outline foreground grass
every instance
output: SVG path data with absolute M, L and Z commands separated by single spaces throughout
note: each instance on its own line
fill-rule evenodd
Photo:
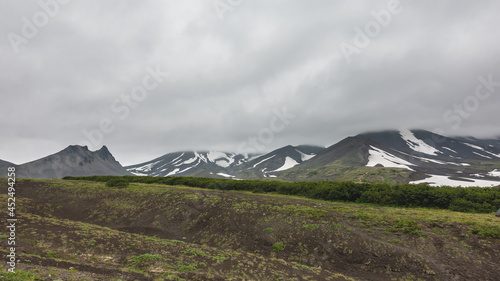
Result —
M 351 215 L 354 213 L 358 213 L 368 219 L 378 221 L 387 221 L 387 218 L 395 217 L 418 220 L 424 222 L 431 223 L 460 224 L 466 226 L 476 226 L 482 228 L 490 228 L 494 230 L 499 227 L 498 219 L 494 216 L 494 212 L 487 214 L 465 213 L 432 208 L 409 208 L 387 207 L 379 206 L 375 204 L 364 204 L 345 202 L 337 203 L 333 203 L 322 200 L 309 199 L 297 196 L 274 194 L 259 194 L 259 196 L 264 196 L 271 199 L 296 199 L 316 205 L 320 204 L 328 209 L 334 210 L 346 215 Z M 79 188 L 83 188 L 91 194 L 95 194 L 105 190 L 115 193 L 125 192 L 134 192 L 144 194 L 164 194 L 169 193 L 173 190 L 197 192 L 207 192 L 205 188 L 201 188 L 182 186 L 170 186 L 140 183 L 133 183 L 124 190 L 110 190 L 104 183 L 89 181 L 76 181 L 45 179 L 27 180 L 48 183 L 52 186 L 75 190 Z M 224 191 L 225 194 L 244 194 L 255 197 L 254 193 L 246 191 Z M 496 238 L 500 239 L 500 235 Z
M 236 273 L 244 270 L 250 272 L 259 268 L 260 272 L 249 276 L 262 280 L 276 272 L 282 271 L 292 265 L 281 259 L 266 259 L 260 256 L 238 251 L 216 248 L 173 240 L 127 233 L 95 225 L 61 219 L 48 218 L 22 213 L 22 218 L 21 224 L 25 226 L 22 230 L 35 236 L 29 238 L 22 236 L 29 242 L 32 249 L 32 254 L 24 256 L 23 261 L 37 260 L 42 264 L 61 263 L 68 262 L 69 272 L 52 272 L 52 276 L 66 276 L 73 271 L 71 278 L 78 278 L 79 268 L 112 274 L 121 273 L 135 273 L 134 276 L 153 277 L 162 277 L 174 280 L 182 280 L 200 272 L 209 277 L 224 276 L 229 280 L 238 280 L 245 277 L 246 273 Z M 21 280 L 37 280 L 38 276 L 21 270 L 16 274 L 6 274 L 6 276 L 15 276 Z M 311 278 L 316 278 L 320 276 L 313 271 L 303 271 L 302 273 Z M 288 280 L 293 280 L 293 276 L 289 276 Z M 38 273 L 50 273 L 44 271 Z

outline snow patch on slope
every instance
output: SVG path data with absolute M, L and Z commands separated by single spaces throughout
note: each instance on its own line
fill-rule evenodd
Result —
M 210 162 L 214 162 L 218 159 L 223 158 L 228 158 L 226 154 L 222 152 L 216 151 L 211 151 L 207 153 L 207 157 Z
M 484 151 L 484 149 L 478 146 L 468 143 L 462 143 L 464 144 L 475 149 L 479 150 Z
M 253 168 L 254 168 L 264 162 L 267 161 L 276 156 L 277 155 L 273 155 L 273 156 L 267 158 L 262 160 L 262 161 L 259 162 L 254 165 Z
M 197 153 L 199 152 L 194 152 L 195 156 L 196 157 L 200 159 L 202 161 L 206 163 L 208 162 L 204 155 Z
M 231 163 L 226 160 L 218 160 L 214 163 L 217 165 L 221 167 L 225 168 L 229 167 Z
M 173 163 L 179 160 L 185 153 L 183 153 L 177 157 L 170 162 L 168 163 Z
M 438 175 L 430 175 L 430 177 L 422 180 L 409 182 L 412 184 L 427 183 L 432 186 L 451 186 L 474 187 L 488 187 L 500 185 L 500 181 L 479 180 L 477 179 L 463 178 L 470 181 L 464 181 L 449 179 L 448 176 Z
M 444 147 L 442 148 L 450 151 L 456 154 L 458 154 L 456 151 L 447 147 Z
M 229 167 L 235 161 L 234 158 L 234 153 L 233 155 L 229 155 L 223 152 L 215 151 L 211 151 L 207 153 L 207 157 L 209 161 L 214 163 L 219 166 L 225 168 Z
M 198 158 L 196 156 L 194 157 L 189 159 L 183 162 L 181 165 L 184 164 L 191 164 L 195 162 Z
M 234 178 L 234 176 L 223 173 L 217 173 L 217 175 L 222 176 L 228 178 Z
M 156 161 L 158 162 L 155 162 L 145 165 L 141 167 L 135 168 L 134 170 L 142 171 L 143 172 L 147 172 L 151 171 L 153 166 L 160 162 L 161 161 Z
M 463 144 L 467 145 L 468 146 L 477 150 L 479 150 L 486 153 L 498 158 L 500 158 L 500 154 L 496 154 L 488 151 L 479 146 L 464 142 Z M 475 154 L 485 158 L 492 159 L 491 157 L 487 156 L 484 155 L 476 152 L 472 152 Z
M 285 160 L 285 161 L 284 165 L 276 170 L 272 171 L 273 172 L 277 172 L 287 170 L 299 164 L 297 161 L 292 158 L 287 156 Z
M 498 158 L 500 158 L 500 154 L 495 154 L 491 152 L 485 150 L 484 152 L 488 153 L 489 154 Z
M 491 159 L 493 158 L 490 157 L 476 152 L 472 152 L 475 154 L 484 158 Z
M 166 176 L 169 176 L 174 175 L 178 173 L 180 169 L 179 168 L 175 168 L 173 171 L 169 172 Z
M 500 170 L 496 169 L 488 173 L 489 176 L 496 177 L 500 177 Z
M 412 150 L 426 154 L 430 155 L 437 156 L 437 153 L 440 152 L 440 151 L 424 142 L 423 140 L 417 139 L 415 135 L 409 130 L 401 130 L 400 133 L 401 137 L 405 140 L 407 144 Z
M 303 162 L 308 160 L 314 157 L 315 156 L 317 155 L 315 154 L 306 154 L 296 149 L 295 149 L 301 156 L 301 161 Z
M 470 164 L 466 163 L 461 163 L 447 162 L 431 159 L 423 157 L 412 156 L 415 158 L 419 159 L 424 162 L 430 163 L 434 163 L 442 165 L 447 165 L 445 164 L 460 166 L 470 166 Z
M 382 150 L 372 146 L 369 147 L 373 148 L 369 150 L 370 156 L 369 154 L 368 160 L 367 167 L 374 167 L 379 164 L 385 167 L 404 168 L 413 171 L 415 171 L 407 166 L 413 164 L 395 156 Z

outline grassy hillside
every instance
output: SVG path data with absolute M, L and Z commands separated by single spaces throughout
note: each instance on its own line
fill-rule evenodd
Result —
M 18 251 L 21 255 L 20 272 L 15 276 L 0 275 L 8 280 L 58 280 L 497 280 L 499 275 L 500 241 L 497 236 L 499 221 L 493 214 L 467 214 L 445 210 L 409 209 L 320 201 L 280 195 L 200 189 L 178 186 L 150 185 L 135 183 L 124 189 L 114 189 L 97 182 L 50 180 L 20 180 L 17 184 L 17 211 L 20 218 L 18 233 Z M 7 231 L 2 227 L 0 234 L 0 252 L 4 257 L 7 253 Z M 0 212 L 0 219 L 6 221 L 6 212 Z M 2 200 L 6 201 L 6 190 L 2 190 Z
M 425 184 L 416 185 L 412 184 L 366 183 L 324 181 L 320 182 L 303 181 L 299 182 L 290 182 L 270 180 L 265 181 L 253 180 L 236 180 L 192 177 L 154 177 L 132 176 L 93 176 L 89 177 L 65 177 L 69 180 L 83 180 L 105 182 L 109 187 L 111 182 L 117 181 L 126 187 L 130 182 L 139 183 L 169 185 L 183 185 L 191 187 L 222 190 L 249 191 L 256 193 L 273 193 L 277 194 L 302 196 L 307 198 L 334 201 L 365 203 L 374 203 L 382 206 L 405 207 L 419 207 L 448 209 L 454 211 L 488 213 L 496 211 L 500 206 L 500 187 L 494 187 L 481 188 L 477 187 L 464 188 L 443 186 L 436 187 Z
M 334 162 L 318 168 L 310 169 L 299 168 L 290 170 L 282 173 L 279 178 L 292 181 L 321 181 L 325 180 L 344 181 L 378 183 L 401 184 L 409 182 L 416 179 L 415 176 L 417 173 L 405 169 L 397 168 L 371 167 L 359 166 L 348 166 L 341 163 Z M 422 179 L 426 177 L 421 176 L 417 179 Z

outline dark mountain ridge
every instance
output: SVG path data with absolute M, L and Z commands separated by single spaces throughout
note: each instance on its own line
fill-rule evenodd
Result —
M 119 162 L 115 159 L 106 146 L 97 151 L 90 151 L 87 146 L 72 145 L 59 152 L 34 161 L 19 165 L 17 168 L 17 176 L 27 178 L 61 178 L 67 176 L 79 176 L 102 175 L 131 175 L 128 171 L 121 166 Z

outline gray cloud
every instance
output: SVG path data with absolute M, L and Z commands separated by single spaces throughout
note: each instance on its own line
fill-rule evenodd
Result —
M 363 29 L 373 18 L 370 12 L 385 9 L 391 1 L 287 1 L 245 1 L 219 19 L 211 1 L 73 1 L 59 7 L 59 12 L 15 53 L 7 36 L 12 32 L 22 36 L 23 16 L 32 21 L 33 15 L 42 10 L 37 2 L 5 1 L 1 2 L 0 49 L 1 136 L 0 159 L 21 163 L 39 158 L 85 139 L 82 130 L 98 129 L 101 120 L 106 117 L 113 121 L 114 131 L 104 135 L 103 141 L 123 164 L 131 164 L 174 151 L 188 149 L 215 149 L 236 151 L 239 145 L 268 127 L 274 115 L 273 110 L 286 108 L 295 118 L 265 146 L 266 151 L 288 144 L 309 144 L 330 145 L 346 136 L 372 130 L 408 128 L 441 129 L 448 135 L 499 136 L 498 111 L 500 103 L 500 87 L 486 99 L 471 103 L 480 76 L 492 75 L 494 81 L 500 81 L 499 37 L 495 36 L 500 20 L 496 14 L 500 7 L 497 1 L 400 1 L 401 12 L 392 15 L 390 23 L 347 62 L 339 46 L 342 42 L 354 45 L 355 27 Z M 125 117 L 111 109 L 112 104 L 141 84 L 147 73 L 146 68 L 158 66 L 171 74 Z M 468 106 L 467 117 L 460 117 L 453 111 L 456 104 Z

